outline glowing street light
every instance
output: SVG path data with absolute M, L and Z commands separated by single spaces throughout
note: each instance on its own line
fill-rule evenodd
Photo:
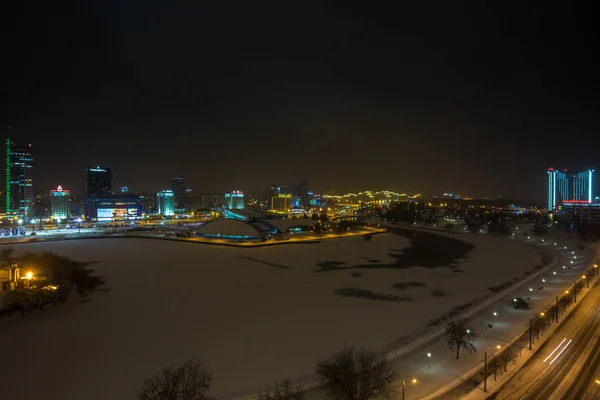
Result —
M 23 219 L 18 219 L 18 224 L 21 225 L 23 224 Z
M 33 273 L 30 271 L 26 273 L 25 278 L 26 279 L 31 280 L 33 277 Z
M 496 347 L 497 350 L 500 350 L 501 348 L 500 344 L 499 346 L 498 344 Z

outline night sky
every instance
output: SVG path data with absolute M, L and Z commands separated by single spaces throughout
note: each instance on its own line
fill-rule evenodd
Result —
M 554 6 L 541 1 L 538 6 L 513 1 L 514 7 L 480 1 L 299 2 L 108 0 L 100 1 L 16 2 L 2 11 L 2 77 L 0 117 L 2 135 L 33 145 L 36 161 L 35 190 L 61 185 L 81 193 L 86 163 L 112 167 L 115 186 L 127 185 L 134 190 L 154 190 L 169 187 L 171 177 L 184 176 L 194 192 L 265 188 L 271 183 L 290 184 L 306 176 L 315 191 L 381 189 L 432 194 L 449 191 L 475 196 L 497 196 L 540 200 L 545 194 L 545 169 L 551 165 L 572 169 L 598 166 L 600 68 L 596 62 L 599 42 L 594 10 L 561 2 Z

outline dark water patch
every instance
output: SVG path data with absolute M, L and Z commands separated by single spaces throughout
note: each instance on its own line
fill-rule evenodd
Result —
M 283 265 L 270 262 L 257 259 L 252 257 L 245 256 L 241 256 L 239 257 L 248 260 L 265 265 L 273 267 L 280 269 L 284 269 L 288 270 L 291 269 L 290 267 Z
M 325 262 L 320 262 L 315 264 L 321 268 L 317 270 L 314 270 L 314 272 L 320 272 L 337 270 L 341 270 L 348 269 L 340 266 L 347 264 L 345 262 L 337 261 L 323 261 Z
M 496 286 L 490 287 L 487 289 L 493 292 L 499 292 L 509 287 L 513 284 L 513 281 L 509 282 L 507 282 Z
M 434 327 L 461 314 L 476 303 L 479 300 L 475 299 L 463 304 L 456 307 L 451 311 L 447 314 L 438 318 L 434 319 L 429 322 L 428 327 Z
M 448 295 L 450 295 L 452 294 L 444 291 L 445 290 L 439 289 L 435 289 L 431 291 L 431 295 L 435 297 L 444 297 Z
M 371 263 L 378 263 L 382 261 L 374 259 L 373 259 L 369 259 L 368 262 Z
M 401 290 L 406 290 L 412 287 L 426 287 L 427 285 L 421 282 L 413 281 L 409 281 L 407 282 L 400 282 L 393 285 L 394 288 Z
M 452 237 L 442 236 L 438 234 L 394 227 L 388 230 L 397 235 L 405 237 L 410 240 L 410 244 L 407 248 L 401 249 L 391 249 L 389 255 L 396 262 L 389 263 L 365 264 L 352 266 L 351 268 L 364 269 L 408 269 L 413 267 L 436 268 L 444 267 L 454 270 L 459 268 L 455 265 L 458 261 L 466 259 L 468 253 L 472 251 L 475 247 L 474 245 Z
M 407 296 L 401 297 L 397 296 L 378 293 L 367 290 L 354 288 L 339 288 L 341 289 L 336 289 L 335 293 L 340 296 L 345 297 L 350 297 L 361 298 L 370 300 L 392 302 L 408 301 L 412 301 L 413 299 Z
M 364 274 L 360 272 L 355 272 L 351 274 L 352 277 L 357 278 L 363 276 Z

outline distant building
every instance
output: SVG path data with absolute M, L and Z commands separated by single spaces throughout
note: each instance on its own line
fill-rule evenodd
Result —
M 292 195 L 279 195 L 271 198 L 271 210 L 274 211 L 286 213 L 290 213 L 292 206 Z
M 165 189 L 157 192 L 156 203 L 157 213 L 166 216 L 171 216 L 175 214 L 175 200 L 173 191 L 169 189 Z
M 174 202 L 175 212 L 185 212 L 186 204 L 186 183 L 184 178 L 172 178 L 171 183 L 171 189 L 174 195 Z
M 86 199 L 93 197 L 104 197 L 112 195 L 112 174 L 110 169 L 97 166 L 86 166 L 86 174 L 85 189 Z
M 34 210 L 33 217 L 41 219 L 49 218 L 51 215 L 51 197 L 49 191 L 43 191 L 45 192 L 40 192 L 35 195 L 34 204 Z
M 235 190 L 237 191 L 226 192 L 224 196 L 225 204 L 225 209 L 235 210 L 244 209 L 244 196 L 243 191 Z
M 590 169 L 582 172 L 580 172 L 573 176 L 572 180 L 573 182 L 573 195 L 572 200 L 574 201 L 592 203 L 593 201 L 593 182 L 594 170 Z
M 85 220 L 92 221 L 131 220 L 143 217 L 143 207 L 140 198 L 135 195 L 124 195 L 93 197 L 88 198 L 85 203 Z
M 594 202 L 593 184 L 595 171 L 591 169 L 574 174 L 568 174 L 566 170 L 560 171 L 553 168 L 548 168 L 548 211 L 554 211 L 560 208 L 560 204 L 573 203 L 586 203 L 590 204 Z
M 300 184 L 297 187 L 297 195 L 300 199 L 300 205 L 304 207 L 309 205 L 310 200 L 309 195 L 309 180 L 305 178 L 300 180 Z
M 63 220 L 69 217 L 69 190 L 65 190 L 59 185 L 56 190 L 51 190 L 51 212 L 52 218 L 57 219 Z
M 157 194 L 146 191 L 142 191 L 138 193 L 138 195 L 142 203 L 144 212 L 148 214 L 155 213 L 156 211 L 156 204 Z
M 31 145 L 20 145 L 14 142 L 10 139 L 6 139 L 4 153 L 5 177 L 4 200 L 5 210 L 7 217 L 14 217 L 25 218 L 33 216 L 34 206 L 34 200 L 32 179 L 33 165 L 33 159 Z
M 566 169 L 562 172 L 552 168 L 548 168 L 548 211 L 553 211 L 557 209 L 557 205 L 562 203 L 565 200 L 570 200 L 569 193 L 569 183 L 566 174 Z
M 281 190 L 280 187 L 275 184 L 271 184 L 269 188 L 268 193 L 269 194 L 268 198 L 271 199 L 274 197 L 278 196 L 281 194 L 280 191 Z

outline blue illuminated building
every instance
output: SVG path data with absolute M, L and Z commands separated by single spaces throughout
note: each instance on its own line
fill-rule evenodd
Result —
M 164 189 L 157 193 L 157 200 L 156 202 L 157 212 L 165 216 L 171 216 L 175 214 L 175 195 L 173 191 L 169 189 Z
M 224 196 L 225 200 L 225 209 L 235 210 L 244 209 L 244 195 L 243 191 L 235 190 L 236 191 L 226 192 Z
M 586 203 L 590 204 L 594 202 L 594 195 L 593 191 L 594 187 L 594 170 L 590 169 L 574 174 L 567 174 L 567 170 L 560 171 L 550 167 L 547 172 L 548 174 L 548 211 L 552 211 L 556 210 L 564 203 Z

